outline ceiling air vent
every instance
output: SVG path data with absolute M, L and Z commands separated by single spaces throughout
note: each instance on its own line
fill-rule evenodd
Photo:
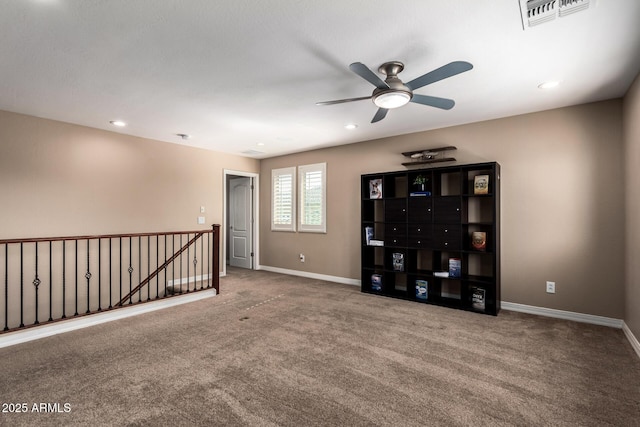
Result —
M 524 29 L 552 21 L 557 18 L 561 18 L 587 9 L 594 4 L 596 0 L 519 0 L 521 10 L 523 27 Z
M 257 150 L 251 149 L 245 151 L 243 151 L 242 154 L 250 155 L 253 156 L 265 154 L 265 153 L 266 152 Z

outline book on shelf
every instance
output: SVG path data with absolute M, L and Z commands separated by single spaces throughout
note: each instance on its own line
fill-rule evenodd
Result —
M 489 184 L 489 175 L 478 175 L 474 177 L 474 194 L 488 194 Z
M 429 191 L 414 191 L 409 194 L 411 198 L 412 197 L 422 197 L 431 196 L 431 192 Z
M 369 195 L 370 199 L 382 199 L 383 195 L 382 184 L 382 179 L 373 179 L 369 180 Z
M 475 250 L 482 251 L 486 251 L 486 232 L 472 232 L 471 237 L 471 244 L 473 249 Z
M 449 258 L 449 277 L 452 277 L 457 278 L 461 277 L 461 259 L 459 258 Z
M 374 291 L 381 291 L 382 289 L 382 276 L 379 274 L 372 274 L 371 277 L 371 289 Z
M 384 241 L 380 240 L 372 239 L 369 240 L 369 245 L 372 246 L 384 246 Z
M 404 254 L 402 253 L 394 253 L 396 252 L 392 253 L 392 263 L 393 269 L 394 271 L 403 272 L 404 270 Z
M 471 300 L 472 308 L 476 310 L 485 310 L 486 306 L 485 300 L 486 294 L 486 289 L 479 287 L 472 287 L 471 292 Z
M 428 281 L 419 279 L 415 281 L 416 299 L 421 300 L 428 300 Z
M 373 227 L 365 227 L 365 239 L 366 245 L 370 245 L 370 241 L 373 239 L 374 235 L 373 233 L 374 233 Z
M 435 272 L 433 273 L 435 277 L 449 277 L 449 272 L 447 271 L 438 271 L 440 272 Z

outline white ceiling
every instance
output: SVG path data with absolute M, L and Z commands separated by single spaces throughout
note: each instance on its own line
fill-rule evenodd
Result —
M 623 96 L 640 69 L 640 0 L 592 0 L 590 9 L 524 31 L 519 0 L 405 0 L 401 1 L 359 0 L 16 0 L 0 2 L 0 109 L 165 141 L 243 155 L 248 149 L 265 152 L 250 157 L 259 158 L 502 117 Z M 370 95 L 375 87 L 349 70 L 349 63 L 362 62 L 375 71 L 381 63 L 392 60 L 403 61 L 406 69 L 398 76 L 406 82 L 454 60 L 466 60 L 475 66 L 470 71 L 416 90 L 415 93 L 455 99 L 455 108 L 447 111 L 412 103 L 390 112 L 382 122 L 369 123 L 377 109 L 369 100 L 329 106 L 316 106 L 314 102 Z M 536 87 L 545 80 L 561 80 L 557 89 L 543 91 Z M 109 120 L 125 120 L 129 125 L 123 129 L 111 127 Z M 357 130 L 345 130 L 347 122 L 358 124 Z M 181 133 L 193 135 L 187 142 L 175 135 Z

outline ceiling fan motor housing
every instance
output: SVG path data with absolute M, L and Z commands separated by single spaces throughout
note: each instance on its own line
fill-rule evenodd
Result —
M 413 93 L 396 75 L 404 69 L 403 63 L 396 61 L 391 61 L 381 65 L 378 70 L 381 73 L 386 75 L 385 83 L 390 87 L 386 88 L 377 88 L 373 91 L 372 98 L 374 104 L 381 108 L 391 109 L 400 107 L 412 100 Z

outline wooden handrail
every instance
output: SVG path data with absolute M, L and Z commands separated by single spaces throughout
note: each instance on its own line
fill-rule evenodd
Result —
M 160 236 L 167 235 L 182 234 L 205 233 L 211 232 L 211 229 L 206 229 L 204 230 L 172 231 L 166 232 L 133 233 L 127 234 L 118 234 L 96 235 L 73 236 L 38 238 L 8 239 L 0 240 L 0 244 L 28 243 L 61 241 L 80 240 L 92 240 L 97 239 L 118 238 L 141 237 Z

